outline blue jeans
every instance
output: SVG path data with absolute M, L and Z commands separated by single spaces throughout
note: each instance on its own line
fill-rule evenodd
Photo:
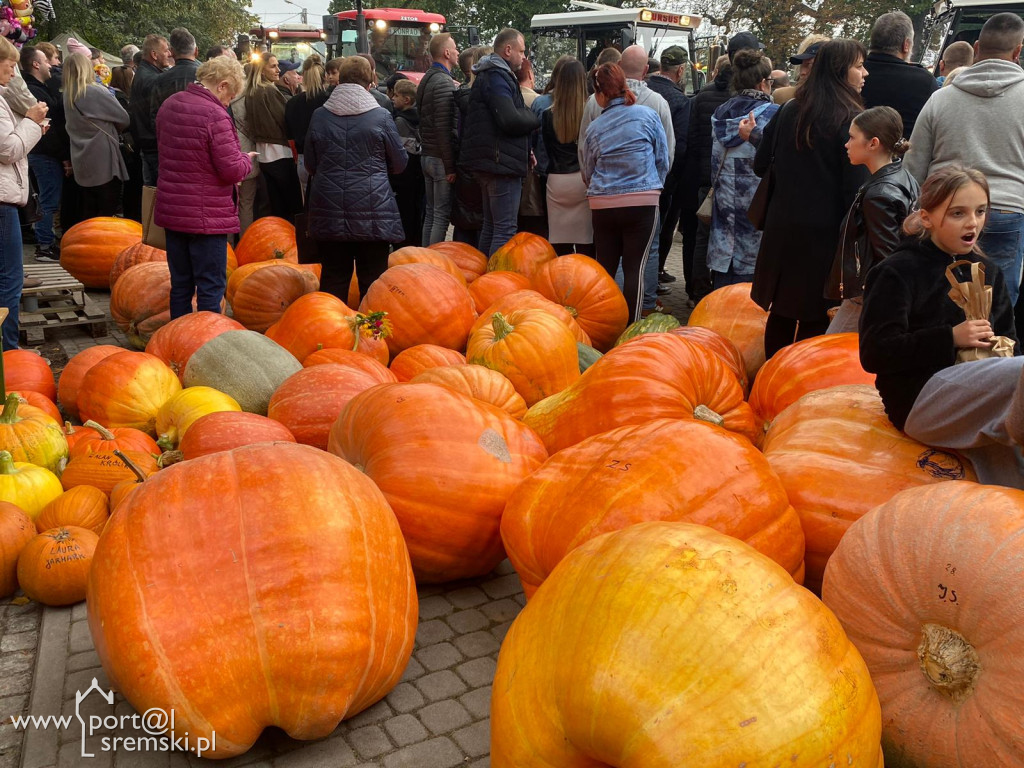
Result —
M 158 178 L 158 155 L 156 151 L 141 151 L 140 155 L 142 163 L 143 183 L 147 186 L 156 186 Z
M 192 311 L 192 296 L 196 295 L 198 311 L 220 312 L 226 286 L 226 254 L 227 236 L 223 234 L 200 234 L 184 233 L 166 229 L 167 257 L 171 280 L 170 297 L 170 314 L 172 319 L 188 314 Z
M 453 184 L 447 181 L 445 170 L 442 159 L 423 155 L 420 160 L 425 186 L 425 214 L 422 235 L 422 243 L 425 247 L 445 240 L 451 212 Z M 411 158 L 409 162 L 415 162 L 415 158 Z
M 17 206 L 7 204 L 0 204 L 0 306 L 8 307 L 9 313 L 2 326 L 3 350 L 17 349 L 19 345 L 19 305 L 24 282 L 21 227 Z
M 519 177 L 477 173 L 477 182 L 481 190 L 483 207 L 483 223 L 480 236 L 479 250 L 489 257 L 517 233 L 517 222 L 524 178 Z
M 62 161 L 50 156 L 30 154 L 28 158 L 30 168 L 37 181 L 42 218 L 33 225 L 38 247 L 47 248 L 53 245 L 55 238 L 53 230 L 54 213 L 59 210 L 64 176 Z
M 1012 306 L 1016 303 L 1019 293 L 1024 255 L 1024 214 L 1020 213 L 990 209 L 987 222 L 979 241 L 979 247 L 1002 271 Z

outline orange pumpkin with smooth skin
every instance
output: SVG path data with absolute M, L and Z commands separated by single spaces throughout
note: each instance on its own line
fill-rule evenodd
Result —
M 632 766 L 647 768 L 761 766 L 882 768 L 879 704 L 866 665 L 830 611 L 791 579 L 782 567 L 739 540 L 701 525 L 650 521 L 592 539 L 568 554 L 514 621 L 503 642 L 492 687 L 490 763 L 494 768 Z
M 58 399 L 65 414 L 72 419 L 78 419 L 78 413 L 77 400 L 82 381 L 90 368 L 101 360 L 111 355 L 126 351 L 123 347 L 112 345 L 98 345 L 85 349 L 71 357 L 67 364 L 61 372 L 58 385 Z
M 464 365 L 467 359 L 461 352 L 432 344 L 420 344 L 406 349 L 401 352 L 393 359 L 389 368 L 398 381 L 409 381 L 423 371 L 436 367 Z
M 111 287 L 115 287 L 119 277 L 128 269 L 138 264 L 154 262 L 167 262 L 167 255 L 165 250 L 152 247 L 140 241 L 126 248 L 117 256 L 111 269 L 109 281 Z
M 837 333 L 809 338 L 783 348 L 762 366 L 755 380 L 748 400 L 765 432 L 773 419 L 787 407 L 809 392 L 842 385 L 874 385 L 875 375 L 865 371 L 861 365 L 859 355 L 859 335 L 855 333 Z
M 547 397 L 562 392 L 580 377 L 576 339 L 564 323 L 545 310 L 525 309 L 512 311 L 505 315 L 497 312 L 491 313 L 491 324 L 482 326 L 471 335 L 467 348 L 467 361 L 494 369 L 507 377 L 529 407 Z
M 317 291 L 304 295 L 291 304 L 278 321 L 268 328 L 266 335 L 289 351 L 301 362 L 312 353 L 322 349 L 335 348 L 352 350 L 367 355 L 386 366 L 390 358 L 386 340 L 366 337 L 355 325 L 357 313 L 332 294 Z
M 155 331 L 146 346 L 146 352 L 155 356 L 169 366 L 179 379 L 183 379 L 186 366 L 192 354 L 208 341 L 226 331 L 244 329 L 241 323 L 225 315 L 206 311 L 200 311 L 187 314 L 173 320 Z
M 487 256 L 470 244 L 453 241 L 442 241 L 428 246 L 430 249 L 438 251 L 446 255 L 459 266 L 467 283 L 470 284 L 483 275 L 487 269 Z
M 106 494 L 95 486 L 78 485 L 63 493 L 44 507 L 35 521 L 36 529 L 41 533 L 53 528 L 64 526 L 75 526 L 88 529 L 100 536 L 109 516 L 109 500 Z
M 96 421 L 110 427 L 133 427 L 154 435 L 156 416 L 163 404 L 181 390 L 181 383 L 172 370 L 158 358 L 147 353 L 126 351 L 105 358 L 90 368 L 83 379 L 78 398 L 78 410 L 82 419 Z
M 53 372 L 47 360 L 40 355 L 28 350 L 17 349 L 3 351 L 4 376 L 5 386 L 8 390 L 29 391 L 35 391 L 44 395 L 52 401 L 56 402 L 57 396 L 57 389 Z
M 108 429 L 93 420 L 84 425 L 76 428 L 73 437 L 69 435 L 69 456 L 87 455 L 91 453 L 109 453 L 115 450 L 133 451 L 158 455 L 161 451 L 155 440 L 148 434 L 136 428 L 124 427 Z
M 534 429 L 552 453 L 579 442 L 587 437 L 619 427 L 662 418 L 686 419 L 701 418 L 751 439 L 756 433 L 754 416 L 734 375 L 714 353 L 687 339 L 666 333 L 643 335 L 613 349 L 590 366 L 575 383 L 564 390 L 533 405 L 524 418 L 524 423 Z
M 352 350 L 331 348 L 315 351 L 303 360 L 303 367 L 309 367 L 324 364 L 339 364 L 357 368 L 375 377 L 379 383 L 392 383 L 398 380 L 395 374 L 387 367 L 371 357 Z
M 110 308 L 112 317 L 134 348 L 144 350 L 153 333 L 170 321 L 170 294 L 171 280 L 169 267 L 166 261 L 152 261 L 132 266 L 123 273 L 111 289 Z
M 703 346 L 716 354 L 736 376 L 746 394 L 750 391 L 750 382 L 747 377 L 745 364 L 742 356 L 734 344 L 724 336 L 709 328 L 698 326 L 684 325 L 666 332 L 687 338 Z
M 1020 766 L 1023 762 L 1021 718 L 1024 707 L 1024 670 L 1018 658 L 1024 643 L 1024 622 L 1020 621 L 1024 559 L 1024 491 L 965 482 L 952 482 L 904 490 L 853 523 L 826 567 L 822 596 L 868 664 L 881 706 L 886 767 L 973 768 L 977 766 Z
M 236 286 L 232 298 L 232 311 L 235 319 L 251 330 L 263 332 L 279 319 L 286 309 L 297 299 L 307 293 L 319 290 L 319 282 L 312 274 L 279 264 L 273 264 L 267 268 L 251 272 L 243 277 Z M 241 274 L 241 269 L 234 274 Z
M 410 380 L 414 383 L 430 383 L 440 385 L 498 407 L 510 414 L 513 418 L 520 419 L 525 415 L 527 408 L 526 402 L 506 377 L 500 373 L 484 366 L 473 364 L 434 367 L 424 370 Z
M 431 384 L 396 383 L 376 386 L 354 397 L 330 429 L 328 450 L 360 468 L 384 493 L 402 528 L 418 581 L 434 583 L 487 574 L 505 557 L 498 530 L 502 511 L 512 490 L 545 460 L 547 453 L 534 433 L 502 410 L 449 389 Z
M 31 518 L 18 506 L 8 501 L 0 501 L 0 598 L 10 597 L 18 588 L 17 573 L 17 560 L 23 548 L 35 535 L 36 530 Z
M 464 349 L 472 325 L 476 317 L 473 301 L 463 281 L 430 264 L 403 264 L 388 269 L 370 286 L 360 305 L 360 312 L 367 314 L 379 311 L 386 312 L 392 327 L 386 342 L 392 356 L 416 344 L 435 344 L 457 350 Z
M 605 352 L 613 346 L 628 324 L 628 307 L 624 297 L 614 280 L 601 265 L 591 258 L 580 254 L 570 254 L 542 263 L 531 276 L 531 286 L 546 298 L 563 306 L 591 338 L 593 347 Z
M 40 393 L 32 391 L 9 390 L 7 394 L 13 394 L 17 396 L 20 403 L 29 405 L 42 411 L 60 425 L 63 419 L 56 404 L 51 400 Z
M 267 269 L 273 270 L 270 274 L 280 273 L 281 270 L 286 269 L 294 271 L 304 278 L 309 285 L 318 287 L 321 269 L 319 264 L 298 264 L 277 259 L 273 259 L 265 261 L 253 262 L 242 266 L 233 272 L 227 283 L 225 291 L 225 297 L 228 303 L 234 305 L 236 293 L 247 279 L 257 273 Z
M 565 307 L 544 297 L 536 291 L 531 289 L 522 289 L 505 295 L 496 300 L 493 304 L 486 308 L 476 320 L 471 329 L 471 335 L 485 325 L 490 324 L 492 315 L 496 312 L 506 315 L 512 311 L 526 309 L 537 309 L 545 311 L 557 318 L 572 332 L 575 340 L 580 343 L 591 346 L 591 339 Z
M 267 726 L 278 726 L 294 739 L 321 739 L 335 730 L 339 722 L 373 705 L 398 684 L 412 653 L 419 607 L 408 555 L 398 526 L 382 494 L 366 476 L 336 457 L 309 447 L 289 444 L 264 444 L 217 453 L 170 467 L 131 491 L 111 519 L 97 548 L 87 591 L 88 620 L 98 656 L 111 682 L 139 712 L 154 708 L 175 712 L 177 727 L 194 739 L 216 733 L 216 750 L 203 755 L 221 759 L 246 752 Z M 301 498 L 301 515 L 281 515 Z M 181 589 L 183 583 L 202 585 L 200 589 Z
M 661 521 L 697 523 L 742 540 L 781 565 L 800 583 L 803 576 L 804 537 L 799 519 L 771 466 L 748 440 L 709 424 L 694 421 L 659 419 L 639 425 L 623 427 L 594 436 L 553 455 L 512 493 L 502 517 L 501 528 L 504 545 L 529 598 L 570 551 L 596 536 L 642 522 Z
M 876 388 L 866 385 L 848 385 L 808 393 L 774 419 L 764 440 L 763 452 L 782 481 L 792 503 L 799 514 L 806 538 L 807 587 L 818 591 L 826 563 L 851 525 L 864 514 L 906 488 L 960 479 L 976 480 L 972 467 L 955 454 L 927 447 L 894 428 L 886 416 Z
M 535 234 L 523 231 L 518 233 L 494 252 L 488 260 L 488 272 L 507 271 L 517 272 L 531 277 L 540 265 L 557 257 L 557 255 L 552 245 L 545 239 Z
M 764 332 L 768 314 L 750 298 L 751 283 L 743 283 L 720 288 L 708 294 L 694 308 L 688 320 L 688 325 L 710 328 L 729 339 L 739 350 L 745 362 L 747 379 L 753 381 L 758 371 L 765 361 Z
M 137 475 L 112 450 L 83 453 L 70 458 L 60 477 L 60 483 L 65 491 L 81 485 L 92 485 L 109 496 L 115 486 L 124 480 L 137 480 Z M 151 453 L 124 449 L 122 453 L 146 476 L 154 474 L 160 469 L 156 459 Z
M 461 268 L 450 258 L 445 254 L 435 249 L 413 246 L 406 246 L 393 251 L 388 257 L 388 268 L 402 264 L 430 264 L 452 275 L 466 284 L 466 279 Z
M 482 313 L 504 295 L 521 290 L 529 289 L 531 285 L 529 278 L 519 273 L 509 271 L 487 272 L 468 286 L 477 313 Z
M 281 260 L 293 263 L 298 263 L 297 245 L 294 225 L 281 217 L 267 216 L 254 220 L 246 230 L 235 249 L 236 262 L 238 267 L 254 262 L 270 260 Z
M 119 254 L 128 247 L 141 242 L 143 233 L 141 224 L 130 219 L 114 217 L 95 217 L 78 223 L 66 231 L 61 239 L 60 266 L 88 288 L 110 289 L 111 270 Z
M 218 452 L 263 442 L 296 442 L 295 438 L 287 427 L 279 422 L 259 414 L 227 411 L 210 413 L 201 417 L 194 422 L 179 443 L 178 449 L 186 460 Z
M 25 594 L 31 599 L 48 606 L 65 606 L 80 602 L 85 598 L 86 586 L 98 539 L 97 534 L 89 529 L 72 526 L 67 526 L 48 530 L 35 536 L 23 549 L 18 560 L 18 581 Z

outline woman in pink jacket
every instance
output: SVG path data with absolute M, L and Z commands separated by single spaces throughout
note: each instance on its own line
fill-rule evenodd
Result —
M 226 107 L 243 87 L 244 75 L 239 61 L 225 57 L 217 57 L 202 64 L 196 74 L 198 82 L 171 96 L 161 106 L 155 120 L 160 166 L 154 222 L 166 230 L 167 254 L 171 277 L 170 313 L 172 319 L 191 312 L 194 293 L 198 311 L 220 312 L 226 286 L 226 257 L 227 235 L 240 230 L 235 188 L 251 171 L 254 153 L 242 153 L 234 126 Z

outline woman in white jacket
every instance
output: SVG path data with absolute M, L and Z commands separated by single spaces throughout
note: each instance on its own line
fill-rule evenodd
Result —
M 18 208 L 25 205 L 29 197 L 28 153 L 39 140 L 45 129 L 43 125 L 47 109 L 45 104 L 38 103 L 28 109 L 24 118 L 17 116 L 4 98 L 0 98 L 0 306 L 8 307 L 9 313 L 2 326 L 3 350 L 18 348 L 19 302 L 24 280 L 21 230 Z M 19 51 L 7 39 L 0 37 L 0 93 L 7 88 L 15 73 L 19 59 Z

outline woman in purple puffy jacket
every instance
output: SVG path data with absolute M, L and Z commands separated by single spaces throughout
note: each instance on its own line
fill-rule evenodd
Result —
M 193 294 L 199 311 L 220 312 L 226 286 L 227 235 L 239 231 L 236 187 L 250 172 L 255 152 L 242 153 L 232 119 L 227 110 L 228 103 L 242 90 L 244 75 L 240 62 L 226 57 L 217 57 L 201 64 L 196 73 L 197 81 L 165 100 L 157 115 L 156 128 L 160 167 L 154 223 L 165 228 L 168 262 L 171 277 L 170 312 L 172 319 L 191 312 Z

